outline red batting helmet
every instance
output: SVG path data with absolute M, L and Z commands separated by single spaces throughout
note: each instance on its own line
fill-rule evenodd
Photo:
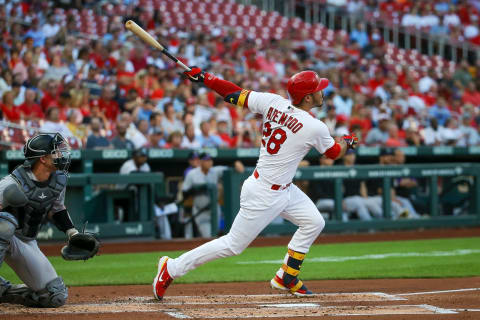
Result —
M 328 86 L 329 80 L 325 78 L 320 78 L 316 72 L 312 71 L 303 71 L 292 76 L 289 80 L 287 84 L 287 90 L 290 97 L 294 105 L 298 105 L 301 101 L 306 95 L 314 93 L 324 89 Z

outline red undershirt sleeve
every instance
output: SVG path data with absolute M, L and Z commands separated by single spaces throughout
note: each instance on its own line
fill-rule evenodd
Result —
M 213 74 L 206 73 L 205 76 L 204 84 L 209 88 L 213 90 L 223 97 L 225 98 L 228 95 L 235 92 L 243 90 L 242 89 L 242 88 L 231 82 L 224 80 L 218 78 L 212 75 Z
M 248 98 L 250 90 L 243 89 L 235 84 L 225 80 L 220 79 L 211 74 L 206 73 L 204 83 L 207 87 L 213 90 L 223 97 L 225 101 L 232 104 L 242 108 L 248 108 Z
M 335 160 L 337 158 L 341 151 L 341 148 L 340 144 L 336 143 L 334 145 L 327 150 L 324 154 L 326 156 L 331 159 Z

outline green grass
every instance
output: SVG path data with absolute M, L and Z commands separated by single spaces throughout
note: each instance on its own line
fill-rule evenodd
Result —
M 468 238 L 356 243 L 317 245 L 313 246 L 308 254 L 302 269 L 301 278 L 305 280 L 322 279 L 395 278 L 439 277 L 457 277 L 480 276 L 480 237 Z M 48 258 L 68 285 L 103 285 L 126 284 L 150 284 L 156 272 L 156 264 L 160 256 L 167 254 L 172 257 L 176 257 L 182 253 L 181 251 L 169 252 L 121 254 L 104 254 L 85 262 L 68 262 L 59 257 Z M 286 252 L 286 247 L 247 248 L 241 255 L 210 262 L 189 273 L 180 279 L 176 279 L 176 283 L 219 282 L 252 281 L 265 281 L 270 279 L 281 263 L 277 262 L 269 263 L 237 264 L 241 262 L 275 260 L 282 260 Z M 353 260 L 330 262 L 316 262 L 314 259 L 338 257 L 359 257 L 364 255 L 400 253 L 429 253 L 437 251 L 448 252 L 462 249 L 475 251 L 462 255 L 390 257 L 379 259 L 354 258 Z M 16 283 L 21 282 L 5 263 L 0 269 L 0 275 Z

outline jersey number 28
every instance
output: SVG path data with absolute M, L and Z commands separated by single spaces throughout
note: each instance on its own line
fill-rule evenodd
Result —
M 277 154 L 280 149 L 281 145 L 284 143 L 287 138 L 287 134 L 283 129 L 279 128 L 272 130 L 271 125 L 268 121 L 264 125 L 263 136 L 262 141 L 262 145 L 266 147 L 267 152 L 270 154 Z

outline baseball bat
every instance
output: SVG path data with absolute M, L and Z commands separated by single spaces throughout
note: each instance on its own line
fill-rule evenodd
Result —
M 186 71 L 191 71 L 191 69 L 179 60 L 173 55 L 155 39 L 147 32 L 132 20 L 128 20 L 125 24 L 126 29 L 130 30 L 132 32 L 145 42 L 155 48 L 159 50 L 173 61 L 179 66 L 183 68 Z

